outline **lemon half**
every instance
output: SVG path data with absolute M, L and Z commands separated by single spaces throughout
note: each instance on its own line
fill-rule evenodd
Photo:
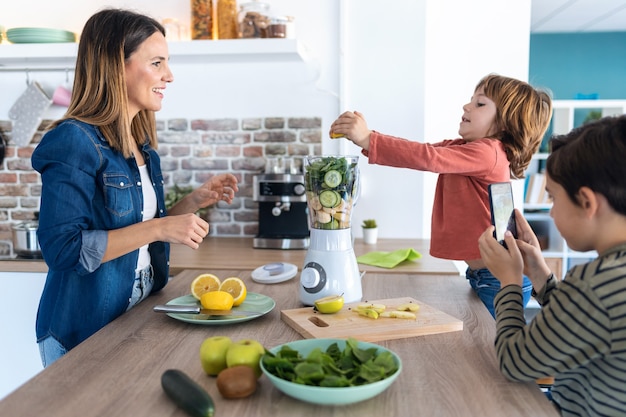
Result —
M 230 277 L 223 280 L 219 288 L 220 291 L 224 291 L 230 293 L 233 297 L 234 301 L 233 306 L 239 306 L 245 299 L 247 295 L 247 291 L 246 287 L 244 283 L 240 278 L 236 277 Z
M 198 276 L 192 281 L 190 289 L 191 293 L 196 299 L 200 300 L 203 294 L 211 291 L 215 291 L 219 290 L 221 282 L 219 278 L 213 274 L 205 273 Z
M 203 308 L 213 310 L 230 310 L 233 306 L 233 298 L 231 294 L 225 291 L 211 291 L 202 295 L 201 300 L 201 304 Z
M 329 314 L 336 313 L 341 310 L 344 304 L 344 299 L 343 295 L 331 295 L 319 299 L 314 302 L 315 308 L 318 311 L 325 314 Z

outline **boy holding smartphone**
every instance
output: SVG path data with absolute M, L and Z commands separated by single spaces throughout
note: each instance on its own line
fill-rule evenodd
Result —
M 506 249 L 493 238 L 493 227 L 489 227 L 478 240 L 481 256 L 488 267 L 501 283 L 501 288 L 495 299 L 497 334 L 495 343 L 501 371 L 510 380 L 527 381 L 550 375 L 556 377 L 551 392 L 553 400 L 564 416 L 595 415 L 612 416 L 623 415 L 626 400 L 626 243 L 626 116 L 604 118 L 576 129 L 566 135 L 552 138 L 550 155 L 547 161 L 547 190 L 553 201 L 551 213 L 556 226 L 570 248 L 579 251 L 598 251 L 598 257 L 588 263 L 571 268 L 563 281 L 558 281 L 550 271 L 542 256 L 536 236 L 520 212 L 516 210 L 518 241 L 509 232 L 505 233 Z M 543 307 L 530 324 L 526 324 L 523 311 L 521 286 L 523 273 L 533 282 L 533 295 Z

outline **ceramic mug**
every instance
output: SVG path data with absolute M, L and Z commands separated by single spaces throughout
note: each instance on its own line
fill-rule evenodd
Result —
M 56 105 L 67 107 L 69 106 L 72 92 L 67 88 L 62 85 L 56 88 L 53 94 L 52 99 L 52 103 Z

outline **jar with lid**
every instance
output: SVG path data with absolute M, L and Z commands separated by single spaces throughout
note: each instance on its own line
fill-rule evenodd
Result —
M 198 39 L 213 39 L 213 0 L 191 0 L 191 39 L 195 40 Z
M 271 18 L 270 24 L 268 28 L 268 37 L 273 38 L 287 38 L 292 39 L 295 37 L 294 30 L 294 18 L 291 16 L 276 16 Z
M 268 38 L 268 28 L 270 24 L 269 4 L 257 0 L 253 0 L 242 4 L 239 14 L 239 34 L 240 38 Z
M 236 39 L 239 37 L 237 0 L 217 0 L 216 6 L 217 10 L 217 29 L 218 39 Z

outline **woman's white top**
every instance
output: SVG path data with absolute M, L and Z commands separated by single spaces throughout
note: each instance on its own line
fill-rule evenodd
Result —
M 157 207 L 156 195 L 146 165 L 141 165 L 139 168 L 141 180 L 141 186 L 143 198 L 143 204 L 142 221 L 153 219 L 156 215 Z M 141 270 L 147 267 L 151 263 L 150 255 L 148 251 L 148 245 L 145 245 L 139 248 L 139 255 L 137 267 L 137 270 Z

